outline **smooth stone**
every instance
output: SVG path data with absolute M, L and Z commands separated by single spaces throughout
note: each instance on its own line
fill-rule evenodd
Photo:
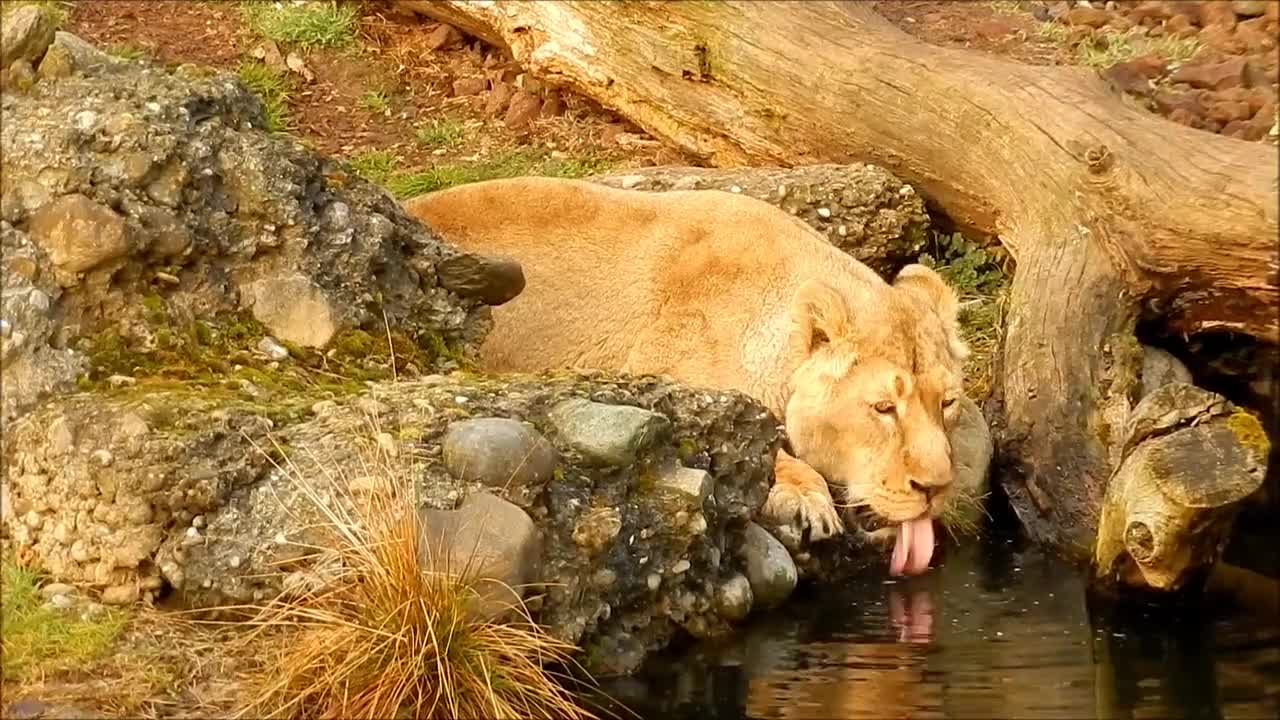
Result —
M 671 431 L 671 423 L 665 416 L 641 408 L 623 405 L 611 405 L 580 399 L 570 399 L 559 403 L 550 411 L 550 418 L 561 439 L 591 462 L 608 466 L 624 466 L 636 461 L 641 451 Z

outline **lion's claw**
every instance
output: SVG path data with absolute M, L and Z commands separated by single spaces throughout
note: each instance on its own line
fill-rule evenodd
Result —
M 813 487 L 801 487 L 791 483 L 775 483 L 762 510 L 763 514 L 779 525 L 792 525 L 800 537 L 808 536 L 809 542 L 817 542 L 844 533 L 844 525 L 835 507 L 832 497 L 824 484 Z

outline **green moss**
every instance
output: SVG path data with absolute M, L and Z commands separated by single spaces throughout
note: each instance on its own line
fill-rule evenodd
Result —
M 1270 450 L 1270 441 L 1260 421 L 1251 413 L 1242 409 L 1236 409 L 1227 420 L 1227 426 L 1233 433 L 1241 444 L 1250 450 L 1259 458 L 1266 458 Z
M 692 438 L 683 438 L 678 441 L 677 449 L 679 458 L 683 461 L 695 456 L 698 452 L 698 445 Z

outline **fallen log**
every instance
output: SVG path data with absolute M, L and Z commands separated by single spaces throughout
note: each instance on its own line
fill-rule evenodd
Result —
M 1138 319 L 1157 318 L 1171 332 L 1184 334 L 1228 330 L 1274 343 L 1280 340 L 1277 235 L 1277 169 L 1271 148 L 1180 126 L 1125 105 L 1093 71 L 1081 68 L 1027 66 L 972 52 L 929 46 L 896 29 L 865 3 L 816 2 L 466 2 L 462 0 L 398 0 L 395 4 L 435 17 L 509 51 L 531 74 L 590 97 L 655 135 L 715 166 L 864 162 L 882 166 L 911 183 L 962 227 L 997 236 L 1018 263 L 992 407 L 1004 488 L 1029 535 L 1082 562 L 1092 559 L 1105 490 L 1121 459 L 1117 447 L 1130 411 L 1140 395 L 1142 355 L 1133 333 Z

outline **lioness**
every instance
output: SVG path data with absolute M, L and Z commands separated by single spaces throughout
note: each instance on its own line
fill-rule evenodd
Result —
M 740 391 L 757 399 L 783 420 L 793 453 L 778 453 L 774 484 L 763 512 L 817 541 L 844 531 L 827 482 L 859 518 L 897 526 L 890 566 L 893 574 L 925 572 L 934 549 L 933 523 L 951 490 L 952 466 L 945 423 L 961 390 L 961 362 L 969 351 L 958 334 L 956 297 L 936 273 L 922 265 L 909 265 L 889 285 L 868 267 L 835 248 L 807 225 L 762 200 L 711 190 L 653 193 L 614 189 L 586 181 L 523 177 L 468 184 L 406 200 L 405 209 L 453 244 L 470 252 L 514 257 L 523 267 L 527 285 L 518 297 L 494 309 L 496 326 L 481 349 L 481 363 L 492 371 L 534 372 L 554 368 L 589 368 L 635 374 L 664 374 L 691 385 Z

